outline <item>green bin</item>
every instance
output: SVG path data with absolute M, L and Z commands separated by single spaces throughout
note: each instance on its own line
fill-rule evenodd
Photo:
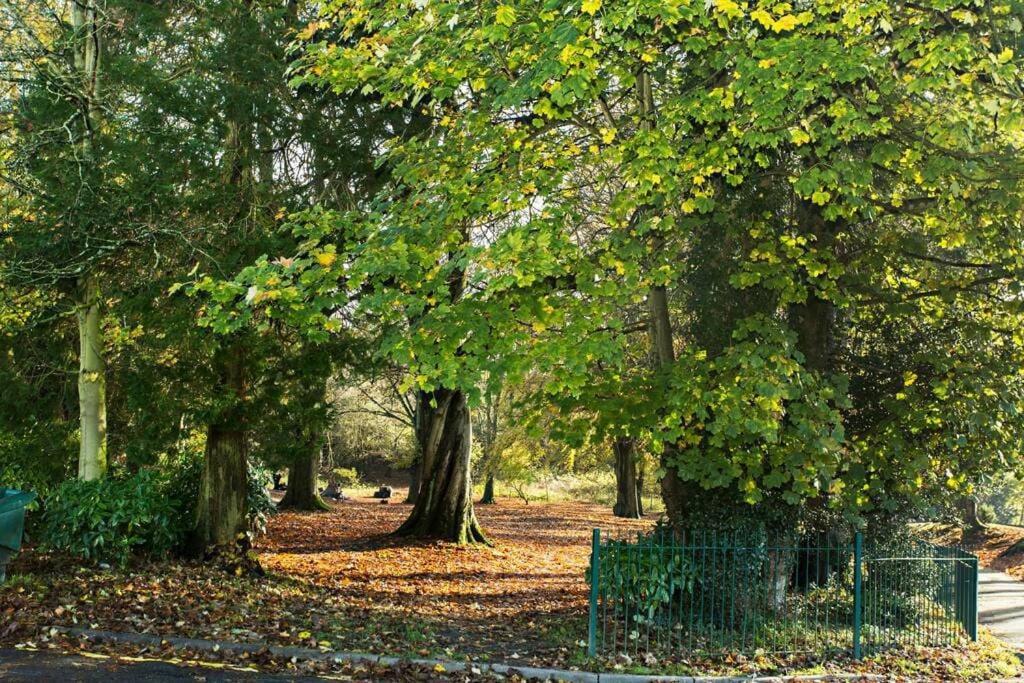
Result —
M 23 492 L 12 489 L 0 489 L 0 584 L 6 579 L 6 568 L 10 559 L 21 547 L 24 528 L 25 507 L 37 498 L 34 493 Z

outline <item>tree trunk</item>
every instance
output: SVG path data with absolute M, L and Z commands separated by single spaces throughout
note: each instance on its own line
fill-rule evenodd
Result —
M 964 496 L 959 503 L 960 512 L 964 525 L 965 531 L 978 531 L 984 528 L 985 524 L 981 520 L 978 513 L 978 508 L 977 499 L 972 496 Z
M 488 474 L 486 479 L 483 494 L 479 504 L 495 504 L 495 478 L 493 474 Z
M 645 513 L 645 510 L 643 502 L 644 482 L 645 473 L 642 460 L 637 459 L 636 480 L 636 491 L 639 517 L 643 517 Z
M 648 293 L 647 299 L 649 316 L 648 325 L 652 364 L 655 371 L 665 371 L 675 363 L 673 333 L 668 301 L 668 292 L 664 286 L 654 286 Z M 677 449 L 674 444 L 665 444 L 660 459 L 661 469 L 665 472 L 660 483 L 668 521 L 680 530 L 686 525 L 683 519 L 689 499 L 676 467 Z M 640 115 L 640 128 L 650 133 L 654 128 L 656 114 L 650 75 L 644 70 L 638 72 L 637 85 L 638 107 Z M 660 256 L 664 248 L 664 240 L 655 232 L 651 245 L 654 256 Z M 638 209 L 637 216 L 641 218 L 643 211 Z
M 193 555 L 201 557 L 217 556 L 238 567 L 252 564 L 245 555 L 249 545 L 246 515 L 248 440 L 247 427 L 242 405 L 246 393 L 245 360 L 238 341 L 217 352 L 213 361 L 218 373 L 218 388 L 225 405 L 208 425 L 206 447 L 195 521 L 190 546 Z
M 320 453 L 315 443 L 310 443 L 308 449 L 297 456 L 289 468 L 288 485 L 285 495 L 277 506 L 281 509 L 292 509 L 302 511 L 327 511 L 331 509 L 321 498 L 317 489 L 320 460 Z
M 820 298 L 814 291 L 810 291 L 805 301 L 791 306 L 789 312 L 790 327 L 797 333 L 797 347 L 804 356 L 805 367 L 826 376 L 831 370 L 834 333 L 836 314 L 833 302 Z M 819 208 L 805 200 L 797 200 L 796 216 L 801 232 L 814 240 L 815 247 L 824 250 L 831 249 L 834 239 L 834 228 L 824 218 Z
M 768 550 L 769 606 L 773 612 L 780 613 L 785 612 L 789 581 L 792 570 L 792 564 L 795 555 L 789 548 L 778 548 Z
M 107 466 L 105 379 L 99 285 L 94 275 L 86 272 L 77 283 L 77 316 L 80 346 L 78 387 L 80 410 L 80 443 L 78 475 L 81 480 L 94 480 L 103 476 Z M 74 68 L 78 78 L 77 100 L 82 109 L 84 129 L 80 144 L 82 158 L 90 172 L 96 161 L 96 134 L 99 129 L 101 110 L 99 100 L 101 24 L 98 9 L 94 0 L 82 0 L 71 4 L 71 24 L 75 38 L 73 53 Z
M 421 483 L 422 473 L 422 457 L 418 456 L 413 463 L 410 469 L 409 478 L 409 490 L 405 502 L 411 504 L 417 503 Z
M 613 448 L 615 456 L 615 473 L 617 494 L 616 501 L 613 507 L 613 514 L 618 517 L 637 519 L 641 517 L 636 461 L 636 451 L 635 442 L 629 438 L 616 438 L 613 444 Z
M 417 418 L 423 429 L 416 429 L 422 456 L 423 476 L 417 501 L 409 517 L 395 534 L 420 538 L 439 538 L 461 544 L 488 543 L 475 516 L 471 495 L 470 462 L 472 443 L 472 431 L 469 407 L 462 391 L 441 389 L 429 394 L 423 393 L 418 397 Z
M 87 481 L 102 478 L 107 468 L 106 404 L 105 399 L 105 368 L 102 332 L 99 288 L 93 277 L 85 277 L 79 283 L 77 316 L 80 344 L 78 386 L 80 415 L 80 447 L 78 463 L 78 478 Z

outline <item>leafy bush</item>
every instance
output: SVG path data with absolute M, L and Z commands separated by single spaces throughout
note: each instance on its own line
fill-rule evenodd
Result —
M 47 547 L 90 559 L 124 565 L 132 555 L 161 556 L 170 551 L 178 541 L 177 508 L 164 494 L 162 482 L 153 472 L 142 471 L 132 476 L 121 478 L 111 477 L 89 482 L 74 480 L 63 483 L 47 498 L 44 519 L 44 543 Z
M 348 468 L 340 467 L 332 470 L 332 479 L 342 488 L 352 488 L 358 486 L 360 482 L 360 478 L 358 472 L 353 468 Z
M 276 511 L 276 506 L 269 494 L 268 489 L 272 482 L 271 473 L 266 469 L 249 463 L 247 470 L 247 490 L 246 494 L 247 516 L 250 532 L 257 535 L 265 534 L 268 517 Z

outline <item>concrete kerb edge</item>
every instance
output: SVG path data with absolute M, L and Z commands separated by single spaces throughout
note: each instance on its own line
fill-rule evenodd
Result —
M 468 671 L 505 675 L 516 674 L 527 679 L 558 681 L 569 683 L 808 683 L 824 681 L 880 681 L 885 677 L 874 674 L 822 674 L 802 676 L 736 677 L 701 677 L 625 674 L 610 672 L 601 673 L 500 664 L 450 661 L 446 660 L 390 657 L 358 652 L 329 652 L 293 646 L 278 646 L 259 643 L 242 643 L 128 632 L 116 632 L 77 627 L 51 626 L 45 630 L 90 640 L 153 646 L 168 644 L 175 648 L 207 652 L 255 653 L 266 652 L 278 657 L 308 661 L 330 661 L 336 663 L 365 663 L 391 667 L 407 663 L 435 668 L 439 666 L 449 673 Z

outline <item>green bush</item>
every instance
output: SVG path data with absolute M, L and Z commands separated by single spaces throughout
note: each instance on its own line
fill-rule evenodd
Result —
M 360 478 L 358 472 L 353 468 L 341 468 L 332 469 L 332 479 L 342 488 L 352 488 L 360 485 Z
M 169 552 L 178 542 L 177 508 L 164 494 L 162 481 L 151 471 L 143 471 L 124 478 L 110 477 L 90 482 L 74 480 L 63 483 L 46 499 L 43 540 L 48 548 L 69 553 L 89 559 L 123 565 L 134 555 L 158 557 Z

